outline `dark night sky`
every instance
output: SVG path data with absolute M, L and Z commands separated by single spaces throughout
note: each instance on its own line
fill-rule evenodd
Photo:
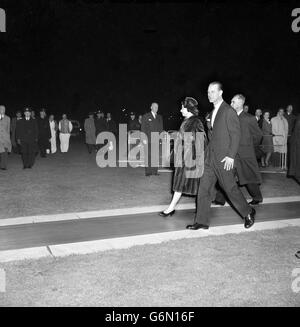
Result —
M 270 1 L 242 1 L 238 2 L 208 1 L 186 3 L 182 2 L 145 2 L 129 1 L 125 3 L 111 1 L 81 0 L 42 0 L 38 1 L 11 0 L 0 2 L 0 7 L 6 9 L 7 21 L 7 33 L 0 33 L 1 82 L 0 86 L 1 102 L 7 105 L 9 114 L 28 105 L 37 109 L 43 106 L 56 113 L 66 111 L 82 119 L 88 111 L 101 107 L 105 112 L 111 111 L 117 118 L 122 107 L 143 113 L 148 110 L 151 101 L 159 101 L 161 113 L 166 116 L 171 112 L 178 112 L 178 103 L 183 96 L 190 95 L 198 99 L 203 113 L 210 108 L 206 95 L 208 82 L 217 79 L 224 83 L 224 98 L 229 102 L 233 94 L 241 92 L 245 94 L 252 110 L 257 107 L 275 110 L 292 102 L 300 113 L 300 33 L 294 33 L 291 28 L 291 10 L 297 6 L 296 2 Z

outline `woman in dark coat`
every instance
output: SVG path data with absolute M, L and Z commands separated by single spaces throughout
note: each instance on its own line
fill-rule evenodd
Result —
M 174 146 L 174 154 L 175 158 L 174 161 L 175 171 L 173 179 L 173 188 L 174 194 L 171 203 L 167 209 L 159 213 L 159 215 L 164 217 L 171 216 L 175 213 L 175 207 L 181 197 L 182 193 L 190 195 L 197 195 L 201 175 L 202 177 L 204 166 L 204 143 L 206 143 L 206 136 L 203 125 L 198 116 L 198 103 L 194 98 L 186 97 L 182 104 L 181 113 L 185 119 L 181 125 Z M 201 142 L 202 138 L 195 134 L 198 132 L 202 132 L 204 136 L 204 142 Z
M 299 184 L 300 182 L 300 114 L 299 114 L 296 121 L 290 141 L 290 163 L 289 167 L 288 176 L 294 177 L 298 182 Z
M 262 150 L 264 154 L 261 158 L 261 166 L 264 167 L 269 165 L 269 162 L 271 155 L 274 151 L 273 142 L 272 125 L 270 121 L 270 112 L 266 111 L 263 116 L 262 127 L 263 136 L 261 144 L 261 150 Z

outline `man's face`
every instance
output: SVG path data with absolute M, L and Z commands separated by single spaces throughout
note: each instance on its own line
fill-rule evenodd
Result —
M 239 110 L 243 109 L 243 103 L 241 99 L 237 97 L 234 97 L 231 101 L 231 106 L 237 111 L 241 111 Z
M 0 106 L 0 114 L 3 115 L 5 114 L 5 107 L 4 106 Z
M 218 88 L 220 87 L 216 84 L 210 84 L 208 88 L 208 98 L 210 103 L 214 103 L 221 99 L 223 91 Z
M 134 120 L 135 119 L 135 115 L 130 115 L 131 119 Z
M 43 118 L 45 118 L 46 115 L 44 111 L 41 111 L 40 113 L 40 117 Z
M 95 116 L 93 114 L 89 114 L 89 118 L 93 118 Z
M 50 121 L 53 121 L 54 120 L 54 116 L 52 115 L 50 115 L 49 118 Z
M 292 104 L 291 106 L 290 104 L 287 108 L 287 113 L 291 114 L 293 110 Z
M 284 114 L 284 109 L 279 109 L 278 114 L 281 118 Z
M 155 115 L 158 111 L 158 104 L 157 103 L 153 103 L 151 106 L 151 111 L 155 113 Z
M 66 114 L 62 115 L 62 119 L 66 119 L 68 117 L 65 115 Z
M 269 112 L 265 112 L 264 114 L 264 118 L 268 120 L 270 116 L 270 113 Z
M 22 113 L 21 112 L 17 112 L 16 115 L 17 118 L 21 118 L 22 117 Z
M 248 113 L 249 109 L 249 106 L 247 105 L 246 104 L 243 108 L 244 112 Z
M 255 116 L 259 117 L 263 114 L 262 113 L 261 109 L 257 109 L 255 112 Z
M 110 119 L 111 119 L 111 114 L 109 113 L 107 113 L 107 118 Z

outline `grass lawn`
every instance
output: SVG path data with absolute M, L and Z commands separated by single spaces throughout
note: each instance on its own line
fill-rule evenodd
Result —
M 71 139 L 70 150 L 68 154 L 57 153 L 44 158 L 37 157 L 36 163 L 32 170 L 23 170 L 20 156 L 13 154 L 9 155 L 9 166 L 7 171 L 0 171 L 0 192 L 1 196 L 0 209 L 0 219 L 34 215 L 63 213 L 132 207 L 138 206 L 168 204 L 171 198 L 171 187 L 172 173 L 162 173 L 157 177 L 144 177 L 144 168 L 100 168 L 96 165 L 95 154 L 88 154 L 83 142 L 75 142 Z M 262 186 L 262 192 L 265 197 L 299 195 L 300 191 L 299 185 L 291 179 L 287 179 L 284 174 L 263 174 L 264 182 Z M 183 197 L 181 203 L 194 201 L 193 197 Z
M 300 248 L 300 227 L 290 227 L 282 229 L 217 236 L 210 236 L 203 238 L 178 240 L 155 245 L 136 246 L 126 250 L 113 250 L 95 254 L 54 259 L 50 258 L 32 261 L 14 262 L 0 265 L 6 272 L 7 280 L 6 293 L 0 293 L 0 306 L 300 306 L 300 293 L 294 293 L 291 286 L 293 281 L 292 270 L 300 267 L 300 260 L 294 255 Z

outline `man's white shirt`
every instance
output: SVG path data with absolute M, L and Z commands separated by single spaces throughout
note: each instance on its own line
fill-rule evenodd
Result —
M 218 111 L 220 107 L 223 102 L 223 100 L 221 101 L 217 104 L 216 105 L 214 108 L 213 113 L 212 111 L 211 125 L 213 128 L 214 121 Z

